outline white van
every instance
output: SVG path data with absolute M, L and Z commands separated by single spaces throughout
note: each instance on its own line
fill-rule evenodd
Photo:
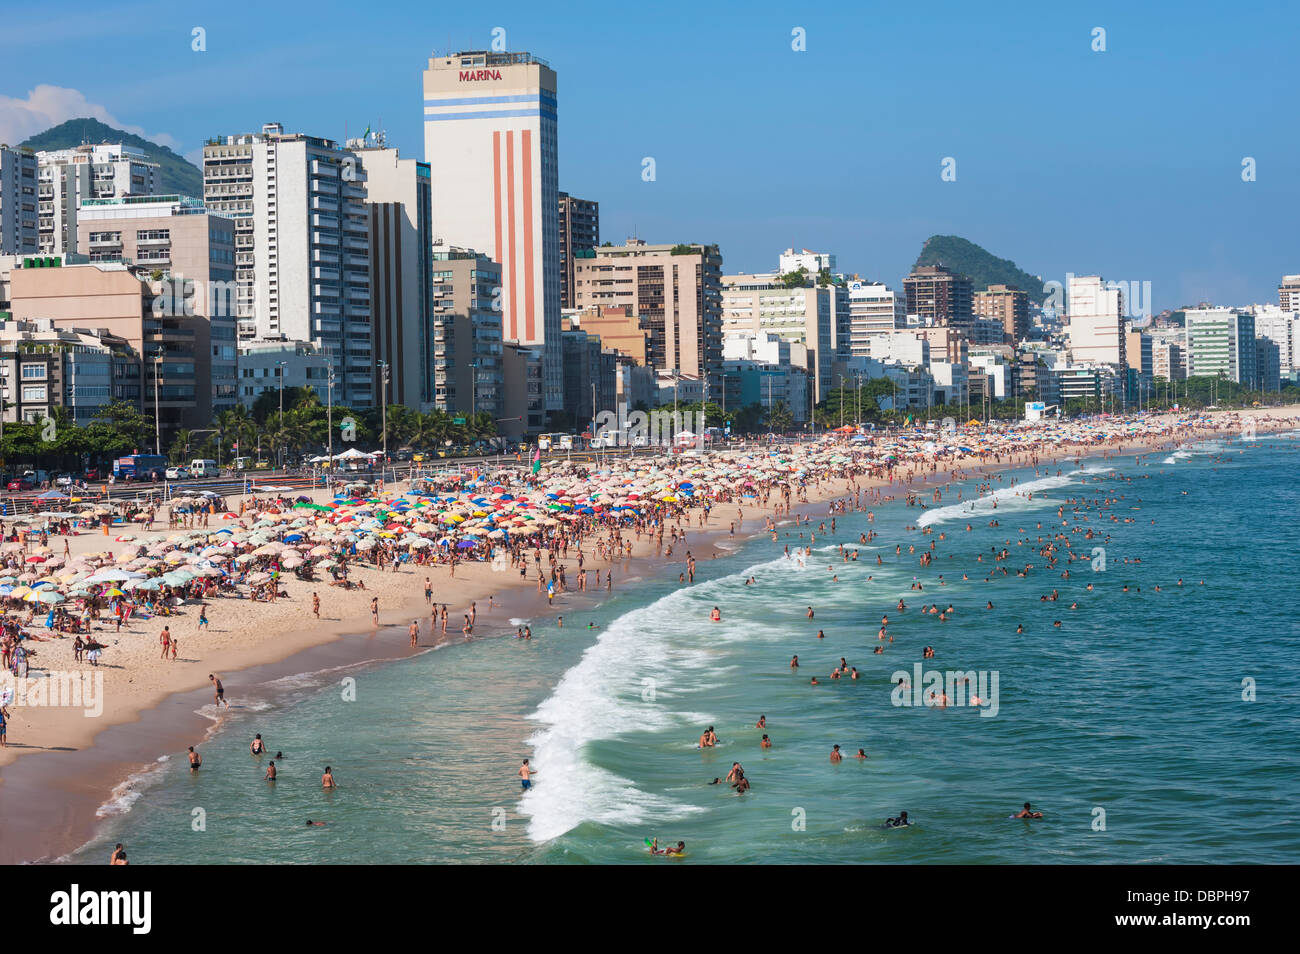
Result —
M 214 477 L 218 476 L 218 467 L 216 461 L 209 459 L 196 459 L 191 461 L 189 469 L 192 478 Z

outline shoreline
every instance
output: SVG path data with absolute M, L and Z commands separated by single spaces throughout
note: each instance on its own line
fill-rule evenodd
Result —
M 89 842 L 105 820 L 95 812 L 116 797 L 125 782 L 156 765 L 160 752 L 180 752 L 224 727 L 224 720 L 208 719 L 200 710 L 212 703 L 206 672 L 221 672 L 230 696 L 241 705 L 275 693 L 271 684 L 287 677 L 373 666 L 486 638 L 509 637 L 510 618 L 541 620 L 575 612 L 574 602 L 603 599 L 599 590 L 585 594 L 571 589 L 550 606 L 511 570 L 499 575 L 486 563 L 458 566 L 461 575 L 451 581 L 447 567 L 409 567 L 396 574 L 367 569 L 364 580 L 391 584 L 351 595 L 355 604 L 319 626 L 285 630 L 249 645 L 217 648 L 179 684 L 152 692 L 130 710 L 107 711 L 92 727 L 78 710 L 65 714 L 80 721 L 83 731 L 65 745 L 43 747 L 44 759 L 11 757 L 0 768 L 0 793 L 8 797 L 7 830 L 0 846 L 0 863 L 60 861 Z M 953 470 L 967 479 L 1074 461 L 1154 454 L 1215 437 L 1236 436 L 1236 432 L 1214 427 L 1113 445 L 1039 446 L 1026 459 L 950 462 L 930 472 L 882 479 L 821 474 L 792 496 L 790 512 L 774 517 L 776 498 L 767 506 L 746 500 L 741 540 L 752 539 L 769 516 L 780 526 L 852 491 L 872 487 L 899 501 L 910 492 L 951 484 Z M 614 561 L 616 587 L 629 586 L 683 563 L 686 548 L 702 561 L 717 555 L 733 512 L 720 502 L 703 527 L 687 526 L 688 542 L 674 558 L 657 553 L 653 539 L 637 541 L 631 557 Z M 421 570 L 434 581 L 435 603 L 455 592 L 456 607 L 448 601 L 449 636 L 430 642 L 422 630 L 421 646 L 412 651 L 404 638 L 405 620 L 427 616 L 420 581 Z M 494 607 L 481 610 L 474 637 L 468 641 L 453 633 L 453 612 L 493 597 Z M 264 621 L 268 633 L 276 622 L 292 627 L 291 617 L 302 611 L 313 585 L 291 580 L 289 608 Z M 368 597 L 381 595 L 381 626 L 373 628 L 368 617 Z M 1291 418 L 1274 424 L 1278 431 L 1298 426 L 1293 408 Z M 215 617 L 234 601 L 217 600 Z M 609 565 L 592 557 L 587 569 Z M 17 754 L 38 755 L 43 749 L 31 748 Z

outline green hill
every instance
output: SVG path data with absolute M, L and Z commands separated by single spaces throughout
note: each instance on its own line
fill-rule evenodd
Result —
M 1009 259 L 1000 259 L 981 247 L 961 237 L 948 235 L 934 235 L 925 241 L 915 265 L 941 264 L 953 271 L 971 277 L 974 291 L 981 291 L 993 284 L 1006 284 L 1015 286 L 1029 293 L 1031 299 L 1042 297 L 1043 279 L 1024 271 Z
M 203 176 L 199 169 L 169 148 L 90 118 L 69 120 L 33 136 L 20 144 L 36 150 L 54 150 L 72 148 L 82 144 L 120 143 L 143 151 L 150 161 L 158 163 L 160 167 L 160 194 L 179 194 L 203 198 Z

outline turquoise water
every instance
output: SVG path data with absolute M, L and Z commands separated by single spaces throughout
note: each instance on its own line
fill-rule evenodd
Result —
M 1300 861 L 1297 718 L 1296 471 L 1300 442 L 1294 435 L 1247 444 L 1205 443 L 1180 454 L 1061 465 L 1062 476 L 1020 472 L 1021 496 L 1002 482 L 996 511 L 986 499 L 965 515 L 952 490 L 924 512 L 897 502 L 840 517 L 835 537 L 819 536 L 805 567 L 781 555 L 801 540 L 793 528 L 742 540 L 734 554 L 701 565 L 695 586 L 677 586 L 677 567 L 589 609 L 565 607 L 566 629 L 538 619 L 531 642 L 492 638 L 388 664 L 284 679 L 234 715 L 204 747 L 205 767 L 192 778 L 178 752 L 120 792 L 96 840 L 72 860 L 98 863 L 119 840 L 137 863 L 542 862 L 647 862 L 644 837 L 687 841 L 687 862 L 793 862 L 1078 863 Z M 892 682 L 917 662 L 929 671 L 996 672 L 997 710 L 893 705 Z M 1105 547 L 1105 571 L 1084 560 L 1047 569 L 1034 541 L 1062 529 L 1082 558 Z M 255 731 L 287 756 L 273 785 L 246 748 Z M 753 786 L 743 797 L 707 782 L 725 773 L 740 760 Z M 539 771 L 536 787 L 523 798 L 514 772 L 527 755 Z M 1008 819 L 1026 799 L 1047 814 L 1040 822 Z M 841 656 L 861 672 L 858 681 L 828 679 Z M 880 618 L 887 613 L 894 642 L 874 656 Z M 921 568 L 906 549 L 937 544 L 932 567 Z M 318 780 L 324 764 L 332 765 L 341 788 L 324 794 Z M 696 749 L 699 734 L 712 723 L 721 741 L 715 750 Z M 879 827 L 902 809 L 916 822 L 904 831 Z M 956 610 L 947 623 L 919 610 L 929 602 Z M 356 701 L 343 699 L 344 676 L 355 677 Z M 1257 701 L 1242 700 L 1245 678 L 1255 680 Z M 856 541 L 870 526 L 881 535 L 871 546 Z M 838 742 L 847 758 L 832 765 L 827 755 Z M 1011 557 L 995 565 L 992 553 L 1005 545 Z M 839 542 L 860 558 L 841 563 Z M 929 536 L 903 527 L 927 521 Z

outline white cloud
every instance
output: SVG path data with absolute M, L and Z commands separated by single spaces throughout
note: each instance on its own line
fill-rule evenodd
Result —
M 29 91 L 26 99 L 0 95 L 0 143 L 16 144 L 35 134 L 70 119 L 88 117 L 177 150 L 179 143 L 170 135 L 163 133 L 147 133 L 143 128 L 122 122 L 114 117 L 104 106 L 89 102 L 83 93 L 75 89 L 42 84 Z

